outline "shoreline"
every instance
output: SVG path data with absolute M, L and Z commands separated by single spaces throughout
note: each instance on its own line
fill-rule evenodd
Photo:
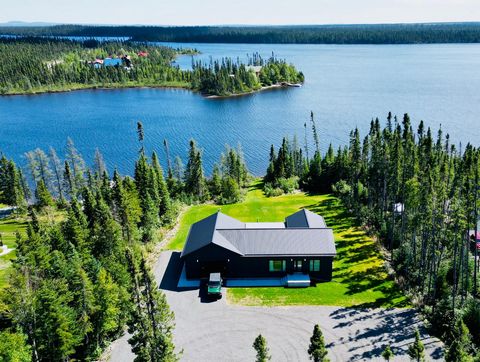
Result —
M 258 89 L 246 92 L 233 94 L 224 96 L 218 95 L 204 95 L 205 98 L 210 99 L 223 99 L 251 95 L 257 93 L 270 90 L 287 88 L 291 88 L 300 87 L 304 85 L 300 83 L 297 83 L 300 85 L 289 84 L 291 83 L 281 84 L 277 83 L 269 86 L 264 86 Z
M 34 96 L 47 94 L 65 93 L 86 90 L 98 90 L 103 91 L 121 89 L 178 89 L 185 90 L 197 93 L 206 99 L 225 99 L 250 95 L 270 90 L 293 87 L 293 85 L 287 84 L 276 84 L 268 86 L 264 86 L 258 89 L 246 92 L 227 95 L 212 95 L 204 94 L 199 91 L 186 86 L 172 84 L 156 85 L 130 85 L 132 84 L 122 85 L 117 84 L 112 86 L 104 85 L 100 86 L 92 85 L 85 85 L 72 86 L 72 88 L 64 89 L 51 89 L 28 92 L 19 92 L 0 94 L 0 97 L 19 96 Z

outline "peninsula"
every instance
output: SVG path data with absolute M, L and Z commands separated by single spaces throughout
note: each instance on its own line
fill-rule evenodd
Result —
M 71 91 L 81 89 L 151 87 L 169 87 L 189 89 L 210 97 L 214 96 L 227 97 L 250 93 L 273 87 L 300 85 L 304 80 L 304 76 L 294 66 L 272 56 L 266 60 L 256 53 L 246 64 L 228 59 L 206 63 L 198 62 L 194 63 L 191 70 L 182 69 L 173 63 L 179 55 L 194 55 L 199 52 L 193 49 L 175 49 L 168 47 L 128 41 L 71 40 L 67 39 L 32 37 L 0 38 L 0 95 L 13 95 Z

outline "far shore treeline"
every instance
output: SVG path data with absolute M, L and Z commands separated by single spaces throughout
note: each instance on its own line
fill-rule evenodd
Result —
M 407 24 L 367 24 L 345 25 L 309 25 L 287 26 L 182 26 L 172 27 L 150 26 L 101 26 L 79 25 L 64 25 L 33 27 L 0 27 L 0 35 L 47 36 L 104 37 L 126 37 L 138 41 L 186 42 L 211 43 L 266 43 L 317 44 L 407 44 L 430 43 L 480 43 L 480 22 L 471 23 L 429 23 Z
M 192 49 L 175 49 L 168 47 L 129 41 L 99 41 L 92 39 L 77 41 L 62 39 L 21 37 L 23 38 L 0 38 L 0 95 L 41 93 L 48 92 L 57 92 L 91 88 L 162 87 L 173 87 L 189 89 L 199 92 L 207 96 L 232 96 L 260 90 L 265 87 L 287 85 L 291 83 L 303 83 L 305 77 L 294 66 L 274 56 L 264 59 L 259 54 L 252 54 L 246 64 L 227 58 L 212 61 L 208 63 L 195 62 L 190 70 L 183 70 L 171 63 L 181 54 L 191 54 L 196 52 Z

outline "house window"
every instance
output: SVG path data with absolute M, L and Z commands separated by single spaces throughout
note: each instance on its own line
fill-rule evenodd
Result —
M 269 271 L 272 272 L 281 272 L 286 270 L 286 261 L 284 260 L 269 260 Z
M 315 272 L 319 272 L 320 270 L 320 260 L 310 260 L 310 271 Z

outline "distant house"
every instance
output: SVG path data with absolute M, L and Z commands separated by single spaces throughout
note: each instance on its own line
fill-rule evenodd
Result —
M 124 61 L 120 58 L 105 58 L 103 62 L 103 64 L 105 67 L 110 66 L 122 66 L 123 62 Z
M 99 68 L 103 66 L 103 61 L 104 63 L 103 59 L 98 59 L 98 58 L 93 61 L 88 62 L 89 64 L 94 66 L 94 68 Z
M 181 254 L 181 259 L 184 263 L 184 272 L 187 279 L 196 279 L 208 277 L 209 273 L 220 272 L 225 280 L 239 279 L 274 278 L 284 281 L 284 285 L 288 285 L 289 278 L 296 277 L 310 285 L 310 280 L 319 281 L 329 281 L 332 277 L 333 258 L 336 254 L 334 238 L 332 229 L 327 227 L 323 217 L 307 210 L 302 210 L 287 217 L 284 222 L 246 223 L 239 221 L 220 212 L 212 215 L 192 225 L 189 232 L 185 246 Z
M 258 78 L 260 75 L 260 73 L 262 69 L 262 66 L 256 66 L 248 65 L 250 66 L 246 66 L 246 70 L 248 71 L 252 71 Z

